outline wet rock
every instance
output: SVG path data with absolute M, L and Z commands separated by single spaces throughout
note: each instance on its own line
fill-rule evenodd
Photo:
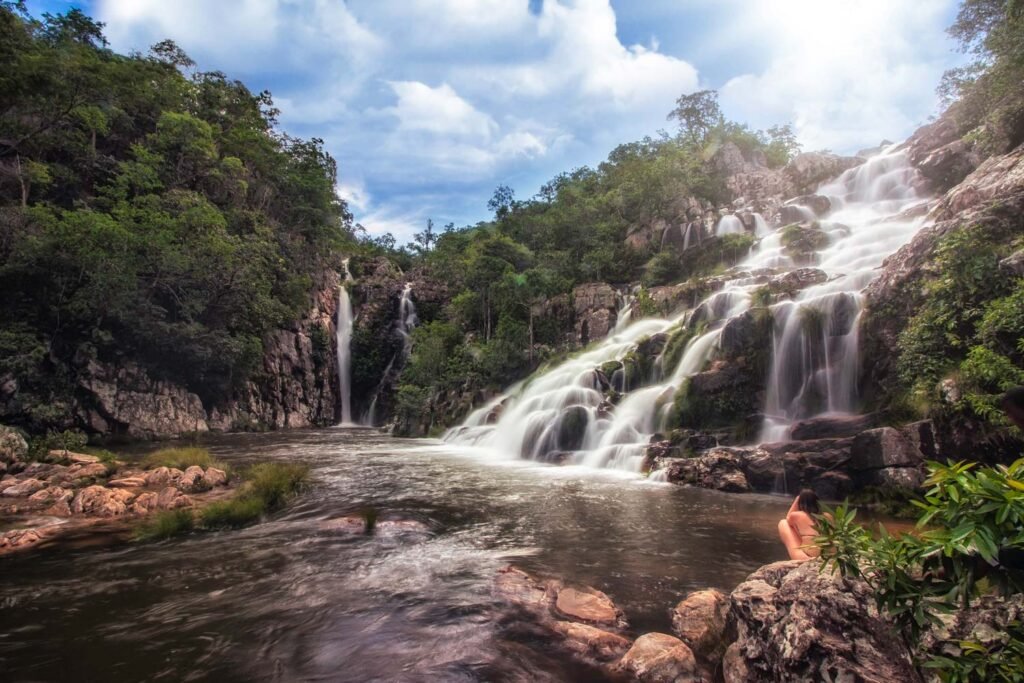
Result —
M 144 477 L 148 486 L 165 486 L 170 485 L 178 481 L 184 473 L 176 468 L 159 467 L 146 473 Z
M 811 210 L 816 216 L 821 217 L 826 215 L 831 210 L 831 202 L 828 197 L 816 194 L 809 194 L 795 198 L 788 203 L 805 207 Z
M 912 437 L 896 428 L 887 427 L 863 431 L 854 438 L 852 446 L 849 467 L 863 482 L 878 485 L 887 485 L 913 489 L 918 488 L 924 481 L 923 467 L 926 456 Z
M 129 508 L 129 513 L 140 515 L 144 515 L 159 509 L 159 497 L 157 493 L 151 492 L 145 492 L 140 494 L 134 499 Z
M 750 486 L 743 469 L 743 462 L 740 454 L 729 449 L 716 448 L 695 457 L 685 458 L 663 459 L 661 463 L 666 472 L 666 481 L 728 492 L 741 493 L 750 491 Z
M 774 277 L 769 282 L 769 286 L 773 292 L 784 293 L 790 295 L 805 288 L 826 282 L 829 276 L 821 269 L 805 267 L 796 269 Z
M 123 478 L 115 479 L 108 482 L 107 486 L 114 488 L 138 488 L 146 485 L 146 480 L 142 477 L 125 477 Z
M 648 633 L 638 639 L 620 661 L 617 668 L 644 683 L 687 683 L 699 680 L 695 658 L 689 647 L 680 640 L 670 635 L 659 633 Z
M 624 626 L 624 619 L 622 613 L 607 595 L 600 591 L 590 588 L 583 589 L 569 588 L 562 588 L 557 594 L 555 605 L 555 611 L 564 617 L 584 622 L 602 625 Z
M 192 499 L 177 488 L 173 486 L 167 486 L 158 493 L 157 506 L 160 509 L 167 510 L 192 507 L 193 503 Z
M 872 593 L 865 583 L 847 580 L 828 571 L 820 571 L 820 563 L 813 561 L 803 563 L 781 562 L 761 568 L 732 592 L 730 617 L 736 625 L 737 639 L 728 649 L 723 667 L 726 683 L 751 683 L 787 680 L 861 681 L 865 683 L 920 682 L 920 678 L 913 666 L 910 653 L 901 640 L 892 636 L 892 626 L 880 618 L 874 608 Z
M 816 227 L 793 223 L 782 229 L 783 233 L 781 239 L 784 253 L 791 257 L 797 264 L 810 264 L 815 262 L 817 252 L 822 250 L 829 246 L 831 240 L 828 234 Z
M 27 443 L 20 433 L 11 428 L 0 425 L 0 462 L 6 465 L 18 462 L 22 460 L 27 456 L 28 448 Z
M 585 407 L 577 405 L 564 409 L 558 419 L 556 449 L 563 451 L 574 451 L 581 448 L 589 422 L 589 413 Z
M 20 548 L 32 545 L 42 540 L 43 536 L 35 529 L 16 529 L 0 533 L 0 550 L 13 549 Z
M 617 298 L 615 289 L 606 283 L 587 283 L 577 286 L 573 291 L 573 301 L 576 335 L 579 344 L 585 345 L 593 341 L 603 339 L 614 327 L 616 318 Z
M 64 450 L 50 450 L 48 453 L 49 457 L 56 460 L 66 460 L 73 464 L 88 464 L 101 462 L 97 456 Z
M 704 590 L 691 593 L 673 609 L 671 615 L 674 633 L 689 646 L 696 656 L 708 662 L 715 662 L 723 656 L 726 646 L 725 633 L 730 602 L 728 596 L 717 590 Z
M 368 518 L 360 515 L 351 515 L 343 517 L 324 520 L 318 525 L 322 530 L 341 532 L 354 535 L 376 535 L 389 536 L 403 534 L 425 534 L 430 532 L 429 527 L 420 521 L 408 519 L 374 520 L 371 527 L 368 523 Z
M 566 621 L 555 621 L 551 628 L 565 638 L 561 645 L 576 655 L 586 659 L 591 659 L 600 662 L 608 662 L 619 658 L 631 648 L 631 641 L 621 636 L 589 625 Z
M 806 152 L 798 155 L 791 160 L 784 169 L 785 174 L 792 183 L 795 192 L 785 196 L 791 196 L 795 193 L 812 191 L 816 186 L 825 181 L 838 177 L 843 171 L 861 164 L 865 160 L 855 157 L 843 157 L 828 153 L 820 152 Z
M 226 486 L 228 482 L 227 473 L 223 470 L 214 467 L 210 467 L 205 470 L 203 477 L 203 483 L 206 488 L 213 488 L 217 486 Z
M 37 503 L 54 505 L 62 502 L 67 504 L 74 498 L 74 492 L 58 486 L 52 486 L 40 490 L 32 494 L 29 498 L 30 501 Z
M 879 422 L 879 415 L 872 413 L 862 415 L 823 416 L 799 421 L 793 424 L 790 434 L 791 438 L 798 441 L 827 438 L 853 437 L 866 430 L 877 427 Z
M 5 487 L 0 493 L 3 497 L 28 497 L 46 487 L 44 482 L 34 478 L 27 478 L 14 485 Z
M 71 513 L 107 517 L 123 515 L 127 510 L 127 504 L 135 495 L 123 489 L 111 489 L 101 486 L 93 485 L 79 491 L 70 505 Z
M 57 517 L 70 517 L 72 514 L 70 507 L 70 500 L 60 500 L 55 503 L 45 510 L 45 514 Z
M 497 597 L 505 602 L 532 610 L 546 610 L 551 606 L 554 596 L 548 585 L 539 581 L 520 569 L 510 566 L 499 570 L 494 583 L 494 592 Z
M 72 480 L 89 480 L 107 477 L 108 471 L 106 466 L 100 463 L 84 463 L 82 464 L 76 464 L 69 467 L 66 472 L 67 476 Z
M 198 492 L 206 489 L 203 481 L 205 472 L 202 467 L 194 465 L 187 468 L 176 481 L 176 486 L 182 491 L 187 493 Z

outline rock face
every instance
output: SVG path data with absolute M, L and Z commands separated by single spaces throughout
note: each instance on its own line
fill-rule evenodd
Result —
M 616 319 L 617 296 L 615 290 L 609 285 L 605 283 L 589 283 L 575 287 L 572 297 L 573 302 L 576 334 L 580 344 L 585 345 L 593 341 L 603 339 L 614 327 Z
M 731 593 L 731 616 L 738 636 L 729 647 L 723 663 L 725 683 L 745 683 L 787 681 L 862 681 L 866 683 L 920 682 L 921 678 L 912 665 L 911 654 L 874 610 L 869 588 L 863 583 L 845 580 L 828 572 L 821 572 L 819 562 L 784 562 L 762 567 Z
M 81 490 L 75 497 L 71 504 L 71 511 L 75 514 L 84 514 L 102 517 L 111 517 L 125 514 L 127 510 L 127 504 L 136 496 L 132 492 L 122 489 L 109 489 L 105 487 L 94 485 Z

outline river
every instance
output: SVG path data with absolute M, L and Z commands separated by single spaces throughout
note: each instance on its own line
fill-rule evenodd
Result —
M 148 543 L 65 543 L 0 559 L 0 679 L 22 681 L 259 680 L 394 681 L 594 680 L 594 672 L 581 669 L 509 627 L 507 615 L 491 594 L 494 572 L 511 562 L 532 573 L 599 588 L 609 594 L 625 612 L 634 633 L 669 629 L 668 610 L 690 590 L 708 587 L 731 589 L 759 565 L 787 557 L 774 528 L 791 501 L 779 497 L 728 494 L 652 483 L 624 472 L 481 459 L 442 442 L 392 439 L 370 430 L 335 429 L 212 437 L 207 444 L 217 457 L 236 466 L 257 460 L 305 461 L 312 467 L 312 487 L 285 510 L 260 524 L 236 531 L 194 534 L 168 541 Z M 356 536 L 326 529 L 323 521 L 373 508 L 381 519 L 414 519 L 426 524 L 431 532 Z

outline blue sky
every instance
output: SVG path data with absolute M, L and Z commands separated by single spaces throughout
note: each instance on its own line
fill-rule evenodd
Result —
M 282 111 L 281 126 L 293 135 L 322 137 L 340 164 L 339 191 L 370 233 L 392 232 L 403 242 L 428 219 L 462 225 L 487 218 L 486 204 L 497 184 L 508 184 L 524 199 L 558 172 L 601 161 L 615 145 L 670 127 L 664 117 L 680 94 L 707 87 L 719 89 L 725 115 L 758 128 L 792 122 L 805 148 L 848 152 L 907 135 L 936 111 L 935 87 L 944 69 L 961 61 L 944 32 L 956 12 L 956 0 L 346 0 L 92 0 L 85 2 L 30 0 L 29 8 L 37 13 L 77 6 L 107 24 L 107 34 L 115 50 L 144 50 L 162 38 L 172 38 L 206 70 L 220 69 L 255 90 L 270 89 Z

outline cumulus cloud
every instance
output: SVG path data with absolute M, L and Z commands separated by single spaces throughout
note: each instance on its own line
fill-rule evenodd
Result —
M 949 62 L 949 49 L 942 37 L 952 0 L 863 0 L 854 3 L 843 0 L 767 0 L 754 6 L 744 3 L 746 19 L 729 28 L 731 40 L 770 38 L 764 70 L 732 77 L 721 89 L 721 101 L 727 114 L 761 127 L 790 120 L 805 147 L 851 151 L 877 142 L 883 137 L 902 138 L 936 108 L 935 85 Z
M 941 39 L 944 13 L 955 0 L 694 0 L 612 4 L 612 0 L 244 0 L 229 3 L 199 0 L 96 0 L 94 7 L 116 50 L 141 49 L 169 36 L 180 44 L 205 69 L 221 69 L 257 90 L 271 88 L 290 134 L 321 137 L 339 161 L 339 191 L 368 230 L 408 234 L 432 215 L 436 222 L 476 222 L 496 184 L 512 184 L 523 197 L 559 171 L 599 161 L 616 145 L 658 131 L 679 94 L 720 84 L 725 113 L 759 127 L 792 120 L 805 146 L 844 150 L 904 134 L 932 108 L 934 86 L 947 55 Z M 665 25 L 658 15 L 681 27 L 699 20 L 688 44 L 715 48 L 684 52 L 711 60 L 722 82 L 703 83 L 695 66 L 657 40 Z M 625 41 L 620 31 L 619 14 L 647 20 L 650 30 Z M 757 68 L 729 69 L 737 46 L 757 50 Z

